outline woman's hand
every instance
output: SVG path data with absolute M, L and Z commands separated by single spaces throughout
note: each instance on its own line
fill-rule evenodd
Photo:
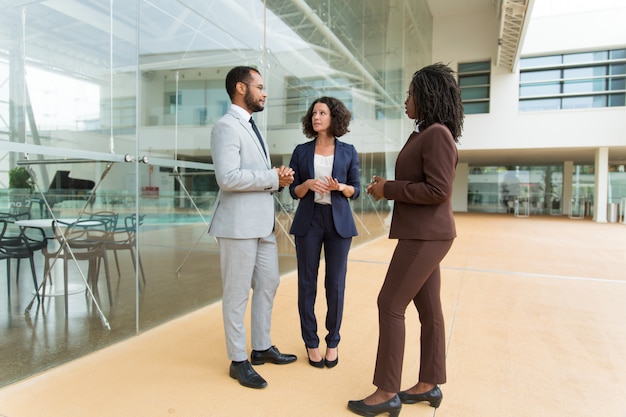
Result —
M 376 199 L 377 201 L 384 198 L 384 184 L 388 181 L 384 178 L 376 176 L 374 176 L 372 181 L 367 188 L 367 193 Z
M 342 192 L 345 188 L 345 184 L 343 184 L 339 183 L 337 179 L 329 177 L 325 177 L 328 182 L 328 186 L 329 190 L 334 191 L 338 191 Z
M 331 191 L 329 184 L 325 181 L 320 180 L 316 179 L 310 179 L 306 181 L 306 185 L 308 189 L 314 192 L 322 194 L 327 193 Z

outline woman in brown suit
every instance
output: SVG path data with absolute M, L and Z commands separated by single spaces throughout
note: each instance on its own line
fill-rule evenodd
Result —
M 398 242 L 378 297 L 379 321 L 379 343 L 373 382 L 378 389 L 365 399 L 348 403 L 349 409 L 359 415 L 370 416 L 386 413 L 393 417 L 398 415 L 402 405 L 425 401 L 435 408 L 441 404 L 442 395 L 438 385 L 446 382 L 445 349 L 445 331 L 440 296 L 440 263 L 449 250 L 456 235 L 451 199 L 456 166 L 458 158 L 456 143 L 461 134 L 463 125 L 463 110 L 460 93 L 453 71 L 446 65 L 439 63 L 422 68 L 414 74 L 408 90 L 405 106 L 407 116 L 415 121 L 415 129 L 398 155 L 395 168 L 395 180 L 387 180 L 376 175 L 366 191 L 377 200 L 384 198 L 395 201 L 389 237 Z M 405 341 L 405 312 L 410 302 L 415 304 L 421 324 L 420 368 L 418 382 L 406 391 L 400 391 Z

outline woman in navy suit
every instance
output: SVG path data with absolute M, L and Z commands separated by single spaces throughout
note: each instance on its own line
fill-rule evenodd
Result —
M 302 119 L 303 133 L 314 140 L 296 146 L 289 165 L 295 172 L 294 181 L 290 186 L 290 193 L 294 199 L 300 199 L 290 232 L 295 236 L 298 273 L 298 303 L 302 335 L 311 365 L 319 368 L 336 366 L 338 362 L 338 347 L 343 311 L 347 258 L 353 236 L 358 234 L 348 199 L 356 199 L 360 193 L 360 176 L 358 155 L 354 146 L 336 139 L 349 132 L 351 113 L 340 100 L 330 97 L 321 97 L 313 102 Z M 314 311 L 317 292 L 317 281 L 322 245 L 326 263 L 325 274 L 325 288 L 327 304 L 327 313 L 325 323 L 327 331 L 325 356 L 320 355 L 317 322 Z

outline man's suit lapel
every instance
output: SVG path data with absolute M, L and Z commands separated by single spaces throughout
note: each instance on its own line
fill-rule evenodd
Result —
M 246 131 L 248 132 L 250 139 L 260 154 L 260 155 L 265 161 L 268 168 L 271 168 L 270 162 L 269 155 L 266 154 L 261 145 L 251 125 L 248 120 L 244 120 L 239 113 L 234 111 L 230 110 L 228 111 L 235 116 L 235 117 Z M 264 138 L 266 148 L 267 150 L 267 144 Z

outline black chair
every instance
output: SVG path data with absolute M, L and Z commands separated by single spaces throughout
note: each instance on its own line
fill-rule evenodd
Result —
M 26 220 L 31 218 L 30 211 L 26 211 L 19 213 L 12 213 L 0 212 L 0 219 L 4 219 L 8 220 L 12 223 L 19 220 Z M 4 236 L 6 238 L 12 237 L 19 237 L 22 232 L 18 227 L 14 226 L 8 226 Z M 19 283 L 21 259 L 18 258 L 16 273 L 16 283 Z
M 45 233 L 43 229 L 36 227 L 19 227 L 13 223 L 15 221 L 8 218 L 0 218 L 0 259 L 7 260 L 7 290 L 9 298 L 11 291 L 11 259 L 17 259 L 17 269 L 16 284 L 19 284 L 19 279 L 20 263 L 22 259 L 29 259 L 32 275 L 33 282 L 38 302 L 40 302 L 38 280 L 34 260 L 34 253 L 47 247 L 47 241 Z

